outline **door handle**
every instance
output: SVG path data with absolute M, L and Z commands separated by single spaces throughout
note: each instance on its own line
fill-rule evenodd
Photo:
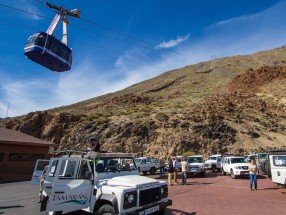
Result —
M 63 191 L 55 191 L 55 194 L 62 194 L 66 192 Z

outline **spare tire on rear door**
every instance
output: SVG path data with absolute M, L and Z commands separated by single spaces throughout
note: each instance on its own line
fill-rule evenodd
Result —
M 265 169 L 266 173 L 269 178 L 272 178 L 271 172 L 270 161 L 268 160 L 266 160 L 265 165 Z

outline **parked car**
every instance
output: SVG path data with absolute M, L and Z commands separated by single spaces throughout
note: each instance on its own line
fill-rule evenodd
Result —
M 230 156 L 232 157 L 225 157 L 222 166 L 222 175 L 230 174 L 233 179 L 238 178 L 236 177 L 248 176 L 249 174 L 249 166 L 244 157 Z
M 205 177 L 205 164 L 203 160 L 203 157 L 201 156 L 190 156 L 188 159 L 188 176 L 194 175 L 195 174 L 199 174 L 203 177 Z
M 139 157 L 141 158 L 136 158 L 135 161 L 137 168 L 140 174 L 141 171 L 145 176 L 148 172 L 152 175 L 155 174 L 157 169 L 159 169 L 160 166 L 159 161 L 158 159 L 149 157 Z
M 166 182 L 141 176 L 138 173 L 135 162 L 131 154 L 121 153 L 103 153 L 93 152 L 78 154 L 71 154 L 69 151 L 69 155 L 65 155 L 60 157 L 51 159 L 48 168 L 48 173 L 45 179 L 43 189 L 43 197 L 41 201 L 41 211 L 45 211 L 49 214 L 63 214 L 80 210 L 84 210 L 90 213 L 101 215 L 106 214 L 114 215 L 117 214 L 150 214 L 155 212 L 161 214 L 165 214 L 166 207 L 171 205 L 172 201 L 168 199 L 168 187 Z
M 219 171 L 221 168 L 221 156 L 223 155 L 219 154 L 217 155 L 211 155 L 205 162 L 205 169 L 210 169 L 213 171 L 211 172 Z

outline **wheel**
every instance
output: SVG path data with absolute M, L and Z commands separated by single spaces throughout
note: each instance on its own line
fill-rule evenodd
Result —
M 147 171 L 143 171 L 143 174 L 146 175 L 147 175 Z
M 201 177 L 205 177 L 205 172 L 201 172 Z
M 164 208 L 154 213 L 156 215 L 169 215 L 169 210 L 166 208 Z
M 214 173 L 216 170 L 217 169 L 215 165 L 212 165 L 212 172 Z
M 226 173 L 222 167 L 222 175 L 225 176 L 226 174 Z
M 153 166 L 150 170 L 150 174 L 153 175 L 156 173 L 156 168 L 154 167 Z
M 268 159 L 265 163 L 265 167 L 266 173 L 269 178 L 272 178 L 271 171 L 270 162 Z
M 116 215 L 114 208 L 114 207 L 108 204 L 104 204 L 106 205 L 101 206 L 98 210 L 97 214 L 100 215 Z
M 236 175 L 234 173 L 232 169 L 231 170 L 231 177 L 234 179 L 236 179 Z

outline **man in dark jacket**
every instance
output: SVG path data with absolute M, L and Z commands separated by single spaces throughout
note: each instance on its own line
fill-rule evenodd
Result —
M 90 144 L 90 148 L 89 149 L 90 151 L 99 152 L 100 150 L 100 144 L 98 140 L 93 137 L 90 137 L 92 138 L 88 138 L 90 139 L 88 140 Z

